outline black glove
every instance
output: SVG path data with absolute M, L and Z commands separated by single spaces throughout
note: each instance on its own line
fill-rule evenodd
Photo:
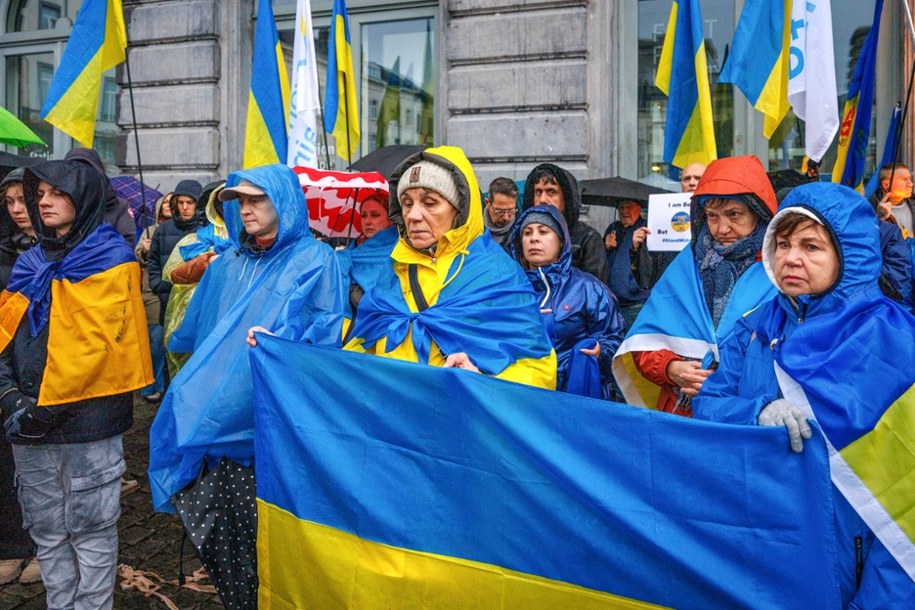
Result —
M 19 440 L 34 441 L 42 438 L 48 433 L 63 423 L 69 416 L 66 410 L 52 407 L 38 407 L 36 399 L 23 395 L 17 400 L 17 404 L 23 404 L 27 406 L 18 410 L 6 420 L 4 425 L 7 437 L 12 441 Z

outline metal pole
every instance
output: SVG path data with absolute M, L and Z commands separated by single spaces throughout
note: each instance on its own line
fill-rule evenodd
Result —
M 125 49 L 125 62 L 130 103 L 132 118 L 132 122 L 136 149 L 138 170 L 140 185 L 140 192 L 142 209 L 146 209 L 145 189 L 139 143 L 138 131 L 132 85 L 132 81 L 129 60 L 129 49 Z

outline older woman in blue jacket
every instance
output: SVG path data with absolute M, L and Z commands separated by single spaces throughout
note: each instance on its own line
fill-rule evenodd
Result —
M 915 471 L 915 425 L 915 375 L 910 365 L 915 359 L 915 319 L 898 303 L 883 296 L 878 285 L 881 263 L 878 229 L 870 205 L 853 190 L 837 185 L 817 183 L 796 188 L 786 197 L 765 233 L 762 260 L 769 278 L 778 289 L 778 296 L 744 316 L 722 348 L 719 370 L 707 380 L 693 403 L 695 417 L 733 423 L 784 426 L 789 434 L 784 454 L 772 459 L 792 459 L 787 447 L 798 454 L 815 432 L 807 420 L 814 420 L 830 451 L 836 550 L 832 564 L 823 567 L 837 571 L 843 608 L 915 608 L 915 549 L 909 512 L 915 498 L 910 482 Z
M 617 300 L 605 285 L 588 273 L 572 267 L 571 242 L 567 225 L 561 212 L 553 205 L 543 205 L 527 209 L 516 224 L 511 241 L 512 256 L 523 266 L 540 302 L 542 321 L 557 353 L 557 390 L 599 398 L 608 396 L 604 388 L 612 380 L 611 365 L 612 359 L 623 338 L 625 325 Z

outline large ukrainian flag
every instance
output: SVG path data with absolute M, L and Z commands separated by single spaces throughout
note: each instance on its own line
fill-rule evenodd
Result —
M 764 114 L 764 136 L 770 139 L 788 110 L 788 86 L 791 32 L 791 0 L 746 0 L 736 28 L 730 53 L 718 80 L 722 83 L 732 83 L 740 89 L 756 109 Z
M 121 0 L 85 0 L 80 8 L 59 66 L 51 82 L 47 96 L 41 110 L 41 117 L 85 146 L 92 147 L 93 143 L 102 74 L 125 60 L 127 39 L 121 4 Z
M 243 169 L 286 162 L 287 156 L 287 120 L 290 101 L 290 89 L 281 46 L 279 41 L 270 0 L 259 0 L 254 45 L 252 69 L 247 115 Z
M 708 165 L 717 156 L 710 90 L 699 0 L 675 0 L 672 6 L 656 77 L 656 86 L 664 93 L 669 96 L 665 134 L 664 161 L 681 168 L 696 161 Z
M 352 159 L 354 151 L 358 148 L 361 136 L 356 95 L 355 70 L 353 64 L 351 40 L 347 11 L 344 0 L 334 0 L 329 38 L 324 111 L 323 117 L 325 130 L 332 133 L 336 141 L 336 149 L 338 156 L 348 161 Z
M 839 183 L 862 192 L 865 164 L 870 132 L 875 80 L 875 69 L 877 57 L 880 22 L 884 0 L 877 0 L 873 24 L 861 49 L 849 87 L 843 112 L 835 164 L 832 174 L 832 182 Z
M 801 455 L 785 455 L 783 429 L 709 423 L 520 385 L 457 369 L 445 369 L 291 342 L 259 334 L 259 346 L 250 352 L 254 380 L 258 539 L 259 603 L 260 609 L 332 608 L 645 608 L 653 604 L 683 608 L 784 608 L 788 591 L 792 607 L 838 607 L 830 485 L 825 445 L 811 440 Z

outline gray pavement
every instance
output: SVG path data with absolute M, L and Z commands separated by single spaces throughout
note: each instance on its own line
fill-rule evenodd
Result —
M 127 471 L 125 478 L 138 480 L 139 486 L 133 491 L 121 497 L 122 515 L 119 521 L 119 562 L 136 570 L 151 571 L 168 580 L 177 579 L 182 530 L 177 516 L 153 512 L 146 473 L 149 449 L 148 432 L 157 407 L 139 399 L 135 401 L 134 427 L 125 434 L 124 442 Z M 0 610 L 42 610 L 46 608 L 44 590 L 41 584 L 21 585 L 17 583 L 0 587 Z M 199 592 L 166 584 L 158 592 L 168 596 L 180 610 L 215 610 L 224 608 L 217 595 Z M 113 606 L 118 610 L 167 610 L 166 603 L 154 597 L 145 597 L 141 592 L 120 590 L 122 579 L 118 577 Z M 185 573 L 190 574 L 200 566 L 189 542 L 185 544 Z M 206 580 L 200 584 L 211 584 Z

